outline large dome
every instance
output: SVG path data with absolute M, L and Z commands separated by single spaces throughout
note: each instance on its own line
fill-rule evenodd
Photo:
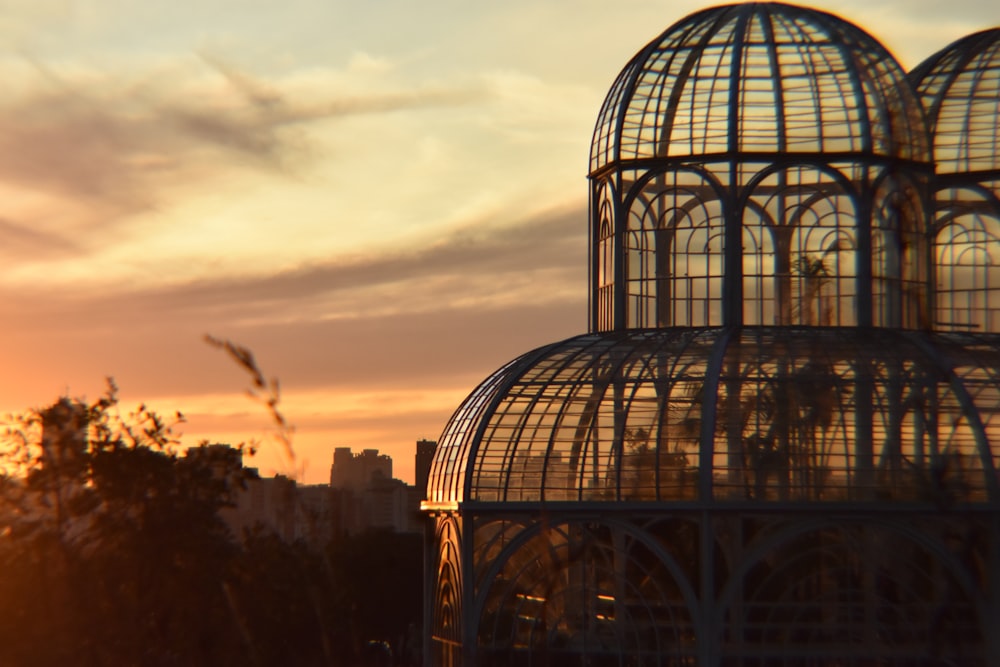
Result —
M 636 160 L 744 153 L 844 153 L 925 160 L 927 150 L 924 124 L 903 70 L 880 43 L 864 31 L 838 17 L 812 9 L 776 3 L 753 3 L 716 7 L 692 15 L 671 27 L 641 50 L 619 74 L 602 106 L 592 142 L 591 173 L 597 173 L 610 164 Z
M 428 624 L 429 665 L 583 664 L 712 667 L 1000 664 L 1000 644 L 993 639 L 1000 599 L 993 581 L 1000 555 L 1000 191 L 996 31 L 958 43 L 909 78 L 878 41 L 845 20 L 811 9 L 768 3 L 721 6 L 684 18 L 642 49 L 621 72 L 603 104 L 593 138 L 590 171 L 590 332 L 530 351 L 488 376 L 456 410 L 439 439 L 427 486 L 429 591 L 434 597 Z M 915 84 L 928 104 L 945 170 L 934 173 L 930 136 Z
M 464 401 L 442 435 L 427 493 L 431 503 L 491 502 L 630 501 L 714 502 L 771 501 L 974 503 L 1000 499 L 996 487 L 1000 452 L 990 452 L 991 442 L 1000 442 L 1000 340 L 885 330 L 757 328 L 734 332 L 716 328 L 650 330 L 580 336 L 530 352 L 498 370 Z
M 911 79 L 927 111 L 935 158 L 933 250 L 936 267 L 936 328 L 992 332 L 1000 332 L 1000 28 L 993 28 L 958 40 L 925 60 L 911 74 Z
M 927 111 L 928 120 L 933 137 L 936 171 L 939 176 L 1000 170 L 1000 63 L 1000 27 L 970 35 L 955 42 L 928 58 L 912 72 L 911 77 Z
M 929 211 L 925 194 L 932 171 L 927 130 L 917 96 L 903 70 L 878 41 L 850 23 L 824 12 L 777 3 L 718 6 L 680 21 L 640 51 L 616 79 L 602 107 L 593 138 L 591 162 L 591 329 L 603 331 L 667 326 L 812 325 L 922 328 L 928 320 L 931 294 L 927 246 Z

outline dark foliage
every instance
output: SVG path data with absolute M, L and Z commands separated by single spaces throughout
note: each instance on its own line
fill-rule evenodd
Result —
M 420 622 L 420 536 L 373 534 L 338 541 L 326 549 L 288 542 L 262 529 L 236 538 L 219 515 L 246 483 L 238 449 L 195 447 L 181 455 L 170 425 L 144 407 L 125 417 L 118 416 L 114 386 L 94 405 L 63 399 L 51 407 L 15 421 L 8 430 L 3 458 L 7 474 L 0 478 L 0 665 L 23 666 L 354 665 L 363 664 L 368 641 L 386 641 L 395 649 Z
M 383 531 L 371 531 L 346 540 L 335 542 L 329 546 L 329 561 L 336 588 L 344 607 L 350 610 L 351 642 L 358 655 L 363 655 L 370 641 L 387 641 L 400 658 L 412 658 L 420 627 L 422 591 L 422 537 L 415 534 L 400 534 Z

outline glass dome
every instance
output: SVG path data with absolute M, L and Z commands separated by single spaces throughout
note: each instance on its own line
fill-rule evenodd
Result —
M 918 101 L 900 65 L 873 37 L 844 20 L 819 11 L 776 3 L 752 3 L 711 8 L 678 22 L 640 51 L 618 76 L 602 106 L 591 145 L 591 330 L 672 326 L 777 325 L 882 326 L 918 328 L 928 325 L 929 273 L 926 238 L 929 208 L 923 195 L 932 170 L 926 128 Z
M 958 40 L 925 60 L 912 71 L 911 78 L 927 112 L 928 121 L 933 137 L 933 151 L 938 176 L 959 175 L 964 179 L 975 173 L 1000 170 L 1000 87 L 1000 27 L 973 34 Z
M 989 443 L 1000 441 L 1000 356 L 997 339 L 971 341 L 959 334 L 935 336 L 887 330 L 753 328 L 734 332 L 718 329 L 668 329 L 582 335 L 526 354 L 493 374 L 461 405 L 443 435 L 427 491 L 431 502 L 690 501 L 893 501 L 932 502 L 948 505 L 996 499 L 998 460 Z
M 690 15 L 661 34 L 635 55 L 615 80 L 601 108 L 591 148 L 591 174 L 597 174 L 610 165 L 634 160 L 696 157 L 742 153 L 862 154 L 925 160 L 925 129 L 903 69 L 877 40 L 847 21 L 818 10 L 777 3 L 750 3 L 716 7 Z
M 935 327 L 943 329 L 1000 332 L 1000 27 L 962 38 L 928 58 L 911 73 L 911 79 L 926 109 L 933 140 L 936 174 L 933 187 L 935 200 L 934 257 L 937 271 Z
M 616 79 L 602 107 L 592 139 L 590 170 L 590 332 L 528 352 L 494 372 L 460 404 L 439 439 L 427 486 L 428 579 L 427 664 L 450 665 L 570 664 L 725 667 L 956 664 L 983 667 L 1000 664 L 1000 643 L 994 640 L 1000 589 L 991 580 L 1000 555 L 1000 239 L 998 30 L 976 35 L 941 52 L 908 77 L 888 52 L 863 30 L 828 13 L 776 3 L 750 3 L 711 8 L 683 19 L 639 51 Z M 935 174 L 922 99 L 926 102 L 943 170 Z

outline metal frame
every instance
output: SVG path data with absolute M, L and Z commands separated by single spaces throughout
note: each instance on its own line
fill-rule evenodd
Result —
M 991 598 L 988 553 L 999 525 L 996 513 L 981 510 L 967 514 L 958 526 L 952 516 L 874 510 L 870 507 L 818 512 L 799 507 L 768 512 L 746 507 L 706 510 L 675 508 L 667 513 L 649 505 L 617 505 L 598 511 L 553 511 L 541 522 L 536 509 L 474 505 L 462 509 L 463 520 L 472 526 L 472 585 L 462 592 L 464 647 L 433 638 L 432 664 L 458 664 L 459 647 L 467 665 L 724 665 L 728 667 L 797 667 L 807 665 L 989 665 L 996 608 Z M 456 522 L 458 512 L 438 513 L 439 525 Z
M 674 328 L 586 334 L 531 352 L 493 374 L 463 403 L 438 446 L 450 454 L 431 470 L 427 501 L 443 508 L 463 503 L 684 502 L 762 501 L 987 504 L 1000 505 L 997 483 L 1000 454 L 991 443 L 1000 442 L 1000 335 L 937 334 L 889 329 L 754 327 L 731 332 L 723 328 Z M 474 461 L 456 481 L 454 461 Z M 472 429 L 467 414 L 478 412 Z
M 1000 27 L 962 38 L 928 58 L 911 73 L 910 78 L 925 108 L 933 139 L 935 160 L 933 245 L 937 273 L 937 308 L 936 329 L 1000 332 L 1000 153 L 997 149 L 1000 111 Z
M 600 112 L 592 145 L 592 330 L 676 326 L 797 325 L 804 324 L 922 328 L 929 319 L 928 207 L 920 198 L 934 169 L 921 108 L 903 70 L 873 37 L 837 17 L 810 9 L 763 3 L 720 7 L 697 13 L 673 26 L 639 52 L 619 75 Z
M 590 168 L 590 333 L 531 351 L 490 375 L 460 406 L 440 437 L 423 508 L 434 518 L 428 550 L 428 661 L 435 665 L 677 665 L 706 667 L 981 666 L 1000 663 L 1000 459 L 1000 29 L 975 34 L 932 56 L 908 77 L 874 37 L 833 15 L 789 5 L 758 3 L 704 9 L 672 26 L 633 57 L 611 87 L 594 131 Z

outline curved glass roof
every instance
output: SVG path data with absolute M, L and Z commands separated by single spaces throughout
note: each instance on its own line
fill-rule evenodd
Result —
M 427 490 L 428 508 L 466 503 L 654 502 L 685 503 L 907 503 L 942 506 L 1000 502 L 1000 380 L 1000 307 L 1000 179 L 996 155 L 1000 124 L 1000 29 L 974 35 L 938 53 L 907 77 L 889 53 L 868 33 L 828 13 L 776 3 L 749 3 L 711 8 L 684 18 L 642 49 L 621 72 L 604 102 L 593 138 L 590 180 L 590 333 L 549 345 L 514 360 L 489 377 L 461 404 L 439 440 Z M 922 99 L 927 104 L 944 170 L 935 175 Z
M 924 104 L 933 138 L 936 170 L 939 175 L 962 174 L 1000 169 L 1000 52 L 1000 27 L 970 35 L 955 42 L 928 58 L 911 72 L 911 79 Z
M 717 328 L 664 329 L 581 335 L 528 353 L 492 374 L 460 407 L 442 434 L 428 488 L 429 503 L 547 501 L 799 501 L 976 503 L 996 498 L 1000 449 L 991 450 L 989 442 L 1000 442 L 1000 339 L 954 334 L 931 335 L 893 330 L 773 327 L 732 330 Z
M 925 107 L 933 140 L 936 174 L 933 183 L 935 206 L 933 233 L 933 255 L 936 272 L 936 328 L 988 332 L 1000 332 L 1000 28 L 993 28 L 958 40 L 925 60 L 911 74 L 911 79 Z
M 596 330 L 680 326 L 800 325 L 923 328 L 929 320 L 932 290 L 926 237 L 930 219 L 925 193 L 933 171 L 926 125 L 920 103 L 904 71 L 878 41 L 856 26 L 825 12 L 778 3 L 747 3 L 712 8 L 683 19 L 641 50 L 620 73 L 603 104 L 593 137 L 591 161 L 591 329 Z
M 722 6 L 698 12 L 673 25 L 639 52 L 619 74 L 602 106 L 592 141 L 591 174 L 611 164 L 654 158 L 765 153 L 824 153 L 926 159 L 927 145 L 923 118 L 903 70 L 880 43 L 864 31 L 838 17 L 820 11 L 778 3 L 751 3 Z

